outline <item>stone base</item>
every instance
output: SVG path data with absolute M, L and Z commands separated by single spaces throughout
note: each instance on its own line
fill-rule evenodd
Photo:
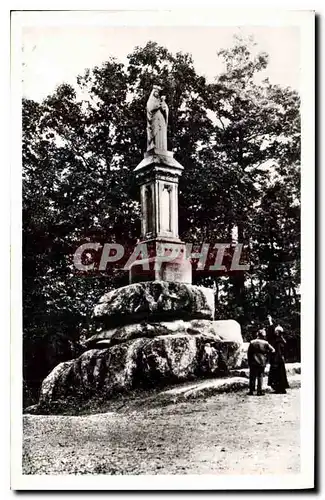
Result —
M 146 240 L 142 242 L 147 251 L 147 257 L 141 260 L 137 260 L 130 266 L 129 273 L 129 279 L 130 283 L 135 283 L 149 281 L 163 281 L 192 284 L 192 266 L 190 261 L 186 256 L 186 245 L 177 238 L 155 238 L 152 240 Z
M 170 321 L 176 319 L 214 319 L 214 294 L 212 289 L 182 283 L 162 281 L 149 281 L 130 285 L 111 291 L 103 296 L 94 310 L 93 316 L 103 328 L 110 328 L 127 324 L 138 323 L 142 321 Z
M 142 337 L 129 340 L 105 349 L 92 349 L 86 352 L 76 359 L 62 363 L 55 368 L 42 383 L 39 406 L 48 407 L 54 402 L 72 398 L 85 401 L 95 397 L 103 397 L 108 398 L 121 391 L 129 391 L 136 388 L 152 387 L 181 382 L 207 376 L 225 375 L 229 369 L 236 367 L 237 354 L 242 342 L 238 324 L 233 320 L 228 326 L 228 338 L 224 338 L 212 332 L 216 330 L 216 325 L 206 325 L 202 331 L 198 326 L 194 334 L 179 333 L 176 328 L 174 334 L 160 335 L 153 338 L 146 338 Z M 207 364 L 205 344 L 210 344 L 214 349 L 213 359 Z M 222 329 L 225 335 L 226 329 L 223 325 Z
M 138 260 L 134 262 L 130 268 L 130 273 L 129 277 L 130 283 L 134 283 L 150 281 L 161 281 L 191 284 L 192 282 L 192 267 L 190 261 L 182 258 L 179 258 L 169 262 L 163 262 L 160 257 L 156 256 L 148 259 Z
M 131 340 L 138 338 L 153 338 L 159 336 L 178 334 L 193 335 L 204 335 L 214 341 L 228 341 L 235 342 L 242 345 L 243 340 L 239 323 L 233 320 L 221 320 L 215 321 L 200 319 L 186 321 L 180 320 L 157 322 L 145 322 L 121 326 L 111 329 L 104 330 L 94 335 L 86 341 L 88 348 L 105 348 Z M 245 349 L 240 348 L 238 354 L 238 366 L 242 366 L 241 362 L 243 353 L 246 352 L 247 359 L 247 345 Z

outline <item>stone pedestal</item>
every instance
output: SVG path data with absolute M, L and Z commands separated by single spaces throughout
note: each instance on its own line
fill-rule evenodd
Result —
M 135 261 L 130 267 L 129 274 L 130 283 L 150 281 L 162 281 L 192 284 L 192 266 L 190 261 L 187 257 L 185 244 L 175 239 L 157 239 L 146 241 L 146 246 L 149 256 L 148 258 Z
M 141 237 L 140 244 L 145 245 L 148 257 L 133 263 L 130 269 L 130 283 L 157 280 L 190 284 L 192 280 L 191 262 L 186 258 L 185 244 L 179 239 L 178 230 L 178 180 L 184 168 L 174 158 L 172 152 L 153 149 L 144 153 L 144 158 L 134 170 L 135 177 L 140 189 L 142 219 L 141 217 Z
M 154 149 L 144 154 L 144 158 L 135 169 L 134 173 L 137 183 L 140 187 L 141 209 L 142 214 L 141 225 L 141 241 L 149 241 L 155 238 L 161 239 L 166 238 L 180 242 L 178 235 L 178 180 L 184 168 L 174 158 L 172 152 Z

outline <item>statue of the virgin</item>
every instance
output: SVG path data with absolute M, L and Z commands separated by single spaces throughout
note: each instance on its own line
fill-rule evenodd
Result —
M 153 87 L 147 103 L 147 151 L 155 148 L 163 151 L 167 151 L 167 134 L 168 112 L 168 107 L 164 96 L 160 96 L 160 87 L 154 85 Z

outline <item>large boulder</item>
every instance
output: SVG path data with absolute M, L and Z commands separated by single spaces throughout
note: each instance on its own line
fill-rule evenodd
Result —
M 214 294 L 212 289 L 188 284 L 159 281 L 145 282 L 132 284 L 112 291 L 104 295 L 100 300 L 94 311 L 93 315 L 96 320 L 109 328 L 119 325 L 137 323 L 143 320 L 152 321 L 160 321 L 178 319 L 213 319 L 214 315 Z
M 76 359 L 59 365 L 49 374 L 42 384 L 40 398 L 40 406 L 47 406 L 56 401 L 62 401 L 68 398 L 76 398 L 84 400 L 100 396 L 111 397 L 117 392 L 128 391 L 134 388 L 147 387 L 190 380 L 203 375 L 210 375 L 205 366 L 203 371 L 202 360 L 205 344 L 210 343 L 217 350 L 217 367 L 213 374 L 217 376 L 219 372 L 225 374 L 225 366 L 229 369 L 235 366 L 236 354 L 240 345 L 239 341 L 229 340 L 222 340 L 209 331 L 192 335 L 180 333 L 169 335 L 163 335 L 152 338 L 139 338 L 130 340 L 105 349 L 92 349 L 86 352 Z
M 179 320 L 156 322 L 148 322 L 144 321 L 140 323 L 125 325 L 109 329 L 104 329 L 87 340 L 88 347 L 107 347 L 133 339 L 142 337 L 151 338 L 163 335 L 168 335 L 177 333 L 182 334 L 197 335 L 202 333 L 212 335 L 217 340 L 224 340 L 237 342 L 239 345 L 243 342 L 239 323 L 233 320 L 221 320 L 215 321 L 200 319 L 189 320 L 177 319 Z
M 248 368 L 248 352 L 249 342 L 245 342 L 240 345 L 240 346 L 236 354 L 236 358 L 235 365 L 236 368 Z
M 40 394 L 40 404 L 47 404 L 59 400 L 63 400 L 69 397 L 76 397 L 84 400 L 102 392 L 109 394 L 131 388 L 136 377 L 136 372 L 139 364 L 138 360 L 140 348 L 144 343 L 144 339 L 137 339 L 130 342 L 118 345 L 113 348 L 107 349 L 92 349 L 84 353 L 78 358 L 65 363 L 59 364 L 48 376 L 42 383 Z

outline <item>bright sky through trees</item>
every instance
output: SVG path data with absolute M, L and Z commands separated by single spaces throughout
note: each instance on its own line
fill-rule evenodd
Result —
M 196 71 L 206 76 L 209 82 L 223 69 L 221 61 L 217 59 L 216 53 L 219 49 L 232 47 L 234 34 L 253 37 L 257 45 L 256 50 L 268 52 L 270 58 L 268 68 L 260 74 L 260 78 L 268 77 L 272 83 L 289 86 L 299 91 L 300 48 L 299 37 L 299 28 L 292 26 L 244 26 L 240 27 L 212 26 L 193 27 L 189 26 L 137 26 L 133 27 L 119 26 L 59 26 L 29 26 L 23 28 L 23 96 L 39 101 L 55 90 L 56 86 L 64 82 L 74 84 L 76 76 L 87 68 L 91 68 L 104 62 L 111 56 L 115 57 L 120 61 L 126 63 L 128 54 L 132 52 L 135 46 L 143 46 L 151 39 L 174 53 L 178 51 L 188 52 L 192 54 Z

